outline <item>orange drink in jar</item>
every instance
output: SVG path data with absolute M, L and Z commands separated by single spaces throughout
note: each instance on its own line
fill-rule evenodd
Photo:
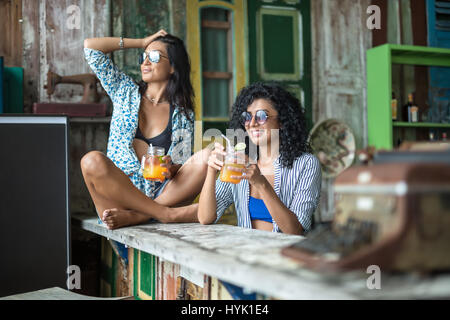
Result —
M 167 172 L 167 168 L 159 166 L 163 163 L 162 157 L 163 159 L 165 151 L 164 148 L 157 147 L 150 145 L 147 154 L 143 156 L 141 166 L 143 177 L 148 180 L 153 181 L 157 181 L 164 182 L 165 180 L 164 172 Z
M 233 176 L 241 177 L 243 173 L 239 171 L 233 171 L 232 168 L 245 169 L 245 144 L 239 144 L 233 149 L 227 149 L 224 164 L 220 173 L 220 179 L 222 182 L 226 182 L 230 183 L 237 184 L 242 180 L 239 179 L 234 179 L 230 177 Z

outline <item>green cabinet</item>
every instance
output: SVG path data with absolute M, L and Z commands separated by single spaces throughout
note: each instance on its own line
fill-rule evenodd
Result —
M 421 122 L 415 123 L 393 122 L 391 115 L 392 79 L 392 65 L 397 64 L 423 66 L 429 66 L 450 67 L 450 49 L 427 47 L 386 44 L 367 50 L 367 95 L 368 103 L 367 107 L 368 125 L 368 144 L 379 149 L 394 149 L 395 131 L 405 128 L 415 130 L 426 128 L 450 128 L 450 124 L 429 123 Z

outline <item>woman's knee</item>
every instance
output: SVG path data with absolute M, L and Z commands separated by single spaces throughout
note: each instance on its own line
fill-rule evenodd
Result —
M 195 153 L 186 161 L 186 165 L 188 165 L 192 170 L 192 165 L 196 165 L 200 167 L 205 166 L 207 166 L 209 156 L 211 152 L 211 150 L 207 148 L 205 148 Z
M 207 147 L 197 152 L 193 157 L 196 164 L 199 164 L 203 166 L 207 166 L 209 157 L 211 153 L 211 149 Z
M 107 173 L 108 169 L 108 160 L 106 156 L 102 152 L 96 151 L 92 151 L 83 156 L 80 163 L 83 174 L 85 174 L 93 176 L 97 176 L 102 175 Z

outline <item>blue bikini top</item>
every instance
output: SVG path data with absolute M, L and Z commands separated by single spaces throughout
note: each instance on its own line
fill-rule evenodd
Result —
M 268 222 L 273 223 L 272 218 L 267 208 L 262 199 L 258 199 L 250 196 L 249 203 L 249 211 L 251 220 L 260 220 Z

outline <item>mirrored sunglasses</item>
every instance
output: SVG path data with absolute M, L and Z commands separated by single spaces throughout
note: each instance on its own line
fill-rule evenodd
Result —
M 260 125 L 261 125 L 265 124 L 270 116 L 268 114 L 265 110 L 257 110 L 255 114 L 255 121 Z M 246 126 L 250 124 L 253 118 L 252 114 L 246 111 L 242 113 L 241 116 L 242 123 Z
M 161 57 L 166 58 L 167 58 L 158 51 L 156 50 L 152 50 L 148 52 L 142 52 L 139 56 L 139 64 L 143 64 L 144 62 L 147 58 L 153 63 L 157 63 L 160 61 Z

